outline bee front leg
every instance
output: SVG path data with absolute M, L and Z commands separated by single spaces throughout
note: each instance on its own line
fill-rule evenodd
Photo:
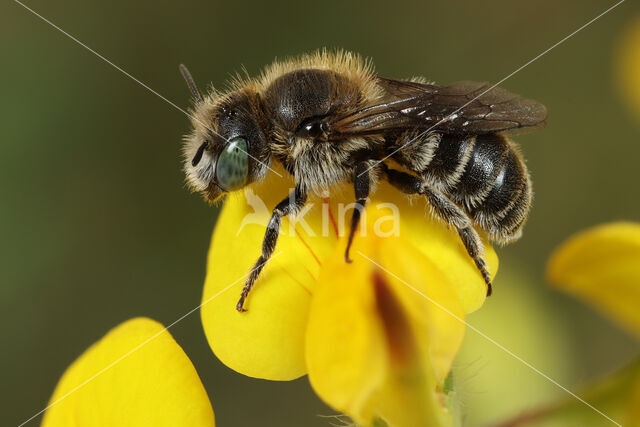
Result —
M 462 241 L 467 252 L 474 262 L 477 268 L 480 272 L 487 286 L 487 296 L 491 295 L 492 291 L 492 285 L 491 280 L 484 257 L 484 248 L 481 240 L 477 232 L 473 227 L 470 219 L 463 209 L 453 202 L 445 195 L 436 189 L 430 186 L 420 178 L 411 174 L 387 168 L 385 171 L 390 184 L 407 194 L 421 194 L 425 196 L 432 207 L 435 214 L 441 219 L 451 226 L 455 227 Z
M 352 216 L 347 246 L 345 252 L 345 262 L 350 263 L 352 262 L 349 256 L 350 248 L 351 248 L 355 232 L 359 224 L 362 211 L 364 208 L 370 192 L 371 177 L 369 169 L 371 168 L 368 162 L 364 162 L 356 165 L 353 178 L 354 190 L 356 201 Z
M 275 249 L 279 234 L 282 217 L 296 213 L 303 207 L 307 199 L 307 193 L 297 186 L 292 192 L 274 208 L 263 239 L 262 249 L 262 253 L 250 271 L 249 276 L 246 281 L 236 308 L 240 312 L 245 312 L 244 304 L 247 297 L 259 276 L 264 266 L 272 255 Z

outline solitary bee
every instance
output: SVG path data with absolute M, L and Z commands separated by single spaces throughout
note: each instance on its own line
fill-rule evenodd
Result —
M 196 102 L 192 117 L 193 131 L 184 138 L 185 169 L 189 185 L 210 201 L 216 201 L 228 192 L 235 191 L 264 178 L 273 162 L 278 162 L 295 178 L 295 189 L 275 206 L 264 237 L 261 254 L 251 270 L 236 307 L 238 311 L 245 311 L 244 302 L 275 248 L 282 217 L 295 214 L 304 206 L 310 193 L 324 191 L 337 182 L 351 182 L 354 188 L 356 207 L 353 212 L 344 260 L 350 263 L 349 250 L 367 199 L 379 180 L 385 180 L 404 193 L 424 195 L 436 216 L 456 229 L 467 251 L 487 284 L 487 295 L 491 295 L 491 281 L 484 259 L 484 248 L 476 228 L 485 232 L 490 240 L 503 244 L 519 238 L 530 207 L 532 195 L 530 178 L 518 148 L 504 134 L 508 132 L 543 125 L 547 115 L 545 106 L 485 83 L 461 82 L 440 86 L 419 80 L 396 80 L 376 76 L 371 65 L 355 54 L 339 51 L 334 53 L 323 51 L 272 64 L 257 78 L 238 79 L 227 93 L 212 92 L 202 98 L 185 66 L 179 67 Z

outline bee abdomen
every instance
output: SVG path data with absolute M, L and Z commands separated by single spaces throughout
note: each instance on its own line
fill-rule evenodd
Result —
M 424 169 L 418 171 L 428 183 L 443 191 L 447 192 L 459 182 L 472 155 L 476 139 L 473 135 L 465 138 L 444 134 L 441 137 L 430 162 Z
M 515 145 L 502 134 L 484 134 L 475 136 L 441 135 L 435 134 L 424 140 L 409 144 L 395 154 L 394 158 L 404 166 L 420 175 L 428 186 L 432 186 L 463 208 L 477 227 L 486 232 L 491 240 L 499 242 L 507 242 L 517 238 L 528 214 L 532 195 L 530 183 L 526 167 Z
M 513 146 L 509 146 L 506 158 L 496 177 L 493 181 L 489 192 L 481 203 L 469 210 L 469 214 L 477 225 L 488 233 L 491 239 L 500 242 L 507 242 L 515 239 L 519 236 L 521 228 L 525 221 L 528 213 L 532 196 L 530 181 L 525 165 L 519 154 Z
M 509 143 L 504 136 L 496 134 L 477 135 L 467 163 L 462 174 L 459 178 L 456 186 L 448 191 L 456 202 L 463 206 L 466 210 L 470 210 L 484 202 L 489 194 L 495 186 L 497 178 L 503 168 L 510 151 Z

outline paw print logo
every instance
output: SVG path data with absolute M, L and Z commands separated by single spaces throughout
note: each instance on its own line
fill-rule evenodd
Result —
M 270 212 L 261 198 L 254 193 L 252 189 L 248 188 L 245 191 L 245 196 L 247 203 L 253 210 L 253 212 L 248 214 L 243 218 L 240 226 L 236 234 L 237 237 L 246 225 L 253 224 L 261 225 L 265 227 L 267 226 L 270 216 Z

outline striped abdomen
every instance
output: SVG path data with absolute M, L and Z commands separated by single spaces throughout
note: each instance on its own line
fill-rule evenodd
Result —
M 418 145 L 412 145 L 398 160 L 422 176 L 428 184 L 441 191 L 465 210 L 477 227 L 485 231 L 490 239 L 500 242 L 508 242 L 519 237 L 529 209 L 532 195 L 528 171 L 515 145 L 500 133 L 465 137 L 449 135 L 435 135 Z

